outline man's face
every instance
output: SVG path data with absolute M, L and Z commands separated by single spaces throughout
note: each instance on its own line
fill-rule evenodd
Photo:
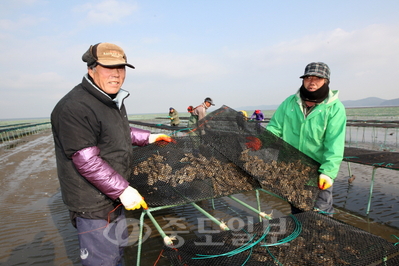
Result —
M 106 93 L 109 94 L 114 94 L 118 93 L 125 80 L 125 66 L 111 67 L 105 67 L 98 65 L 93 69 L 89 69 L 88 72 L 94 81 L 96 85 Z
M 326 79 L 315 76 L 307 76 L 303 78 L 304 87 L 309 91 L 312 92 L 316 91 L 321 88 L 324 84 Z
M 209 108 L 211 105 L 209 102 L 205 102 L 205 105 Z

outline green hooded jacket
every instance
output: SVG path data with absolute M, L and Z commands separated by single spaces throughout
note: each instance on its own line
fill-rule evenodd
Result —
M 279 106 L 268 124 L 266 129 L 290 144 L 321 164 L 319 172 L 328 176 L 334 180 L 337 176 L 343 157 L 345 145 L 346 121 L 346 113 L 345 108 L 342 103 L 338 98 L 338 91 L 334 91 L 330 90 L 329 95 L 322 103 L 316 105 L 312 111 L 305 117 L 303 109 L 302 101 L 298 93 L 290 96 Z

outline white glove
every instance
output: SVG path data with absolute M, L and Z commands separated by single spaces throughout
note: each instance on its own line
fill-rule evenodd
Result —
M 143 198 L 137 190 L 130 186 L 128 186 L 122 193 L 119 197 L 122 203 L 125 207 L 127 210 L 131 210 L 136 209 L 136 207 L 143 199 Z M 142 207 L 139 204 L 138 208 Z
M 149 138 L 148 141 L 149 139 L 149 144 L 151 144 L 157 141 L 161 141 L 162 140 L 167 142 L 171 142 L 172 140 L 172 138 L 165 134 L 150 134 Z
M 319 180 L 318 184 L 319 188 L 323 190 L 327 189 L 332 186 L 333 182 L 331 178 L 328 176 L 324 174 L 320 174 L 319 176 Z

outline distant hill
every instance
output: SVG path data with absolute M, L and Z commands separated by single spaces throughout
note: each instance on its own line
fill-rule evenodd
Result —
M 399 98 L 395 99 L 389 100 L 387 100 L 381 103 L 380 106 L 399 106 Z
M 342 101 L 345 107 L 369 107 L 378 106 L 386 100 L 375 97 L 371 97 L 367 98 L 359 100 L 354 100 Z
M 257 109 L 265 111 L 266 110 L 276 110 L 278 106 L 279 105 L 263 105 L 259 106 L 246 106 L 235 108 L 233 109 L 238 110 L 257 110 Z
M 344 106 L 347 107 L 373 107 L 392 106 L 399 106 L 399 98 L 390 100 L 385 100 L 380 98 L 374 97 L 364 98 L 366 99 L 357 100 L 353 100 L 343 101 Z
M 385 100 L 380 98 L 374 97 L 368 97 L 368 98 L 357 100 L 352 100 L 342 101 L 342 102 L 346 108 L 361 107 L 374 107 L 393 106 L 399 106 L 399 98 L 390 100 Z M 245 106 L 237 108 L 233 108 L 236 110 L 255 110 L 257 109 L 262 110 L 276 110 L 278 106 L 279 105 L 261 105 L 259 106 Z

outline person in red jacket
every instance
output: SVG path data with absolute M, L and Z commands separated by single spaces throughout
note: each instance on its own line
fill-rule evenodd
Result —
M 122 48 L 114 44 L 108 43 L 100 43 L 92 46 L 82 55 L 82 60 L 87 63 L 88 71 L 81 82 L 61 99 L 52 111 L 51 118 L 52 129 L 54 140 L 58 176 L 63 200 L 69 210 L 72 224 L 77 228 L 80 248 L 80 257 L 83 265 L 118 265 L 122 264 L 123 246 L 127 244 L 127 232 L 123 206 L 128 210 L 132 210 L 147 206 L 140 194 L 134 187 L 134 179 L 131 186 L 128 180 L 133 167 L 133 150 L 132 145 L 144 146 L 159 140 L 171 141 L 171 138 L 163 134 L 152 134 L 148 131 L 130 127 L 124 103 L 129 93 L 121 88 L 124 82 L 126 73 L 126 67 L 135 68 L 127 62 L 126 56 Z

